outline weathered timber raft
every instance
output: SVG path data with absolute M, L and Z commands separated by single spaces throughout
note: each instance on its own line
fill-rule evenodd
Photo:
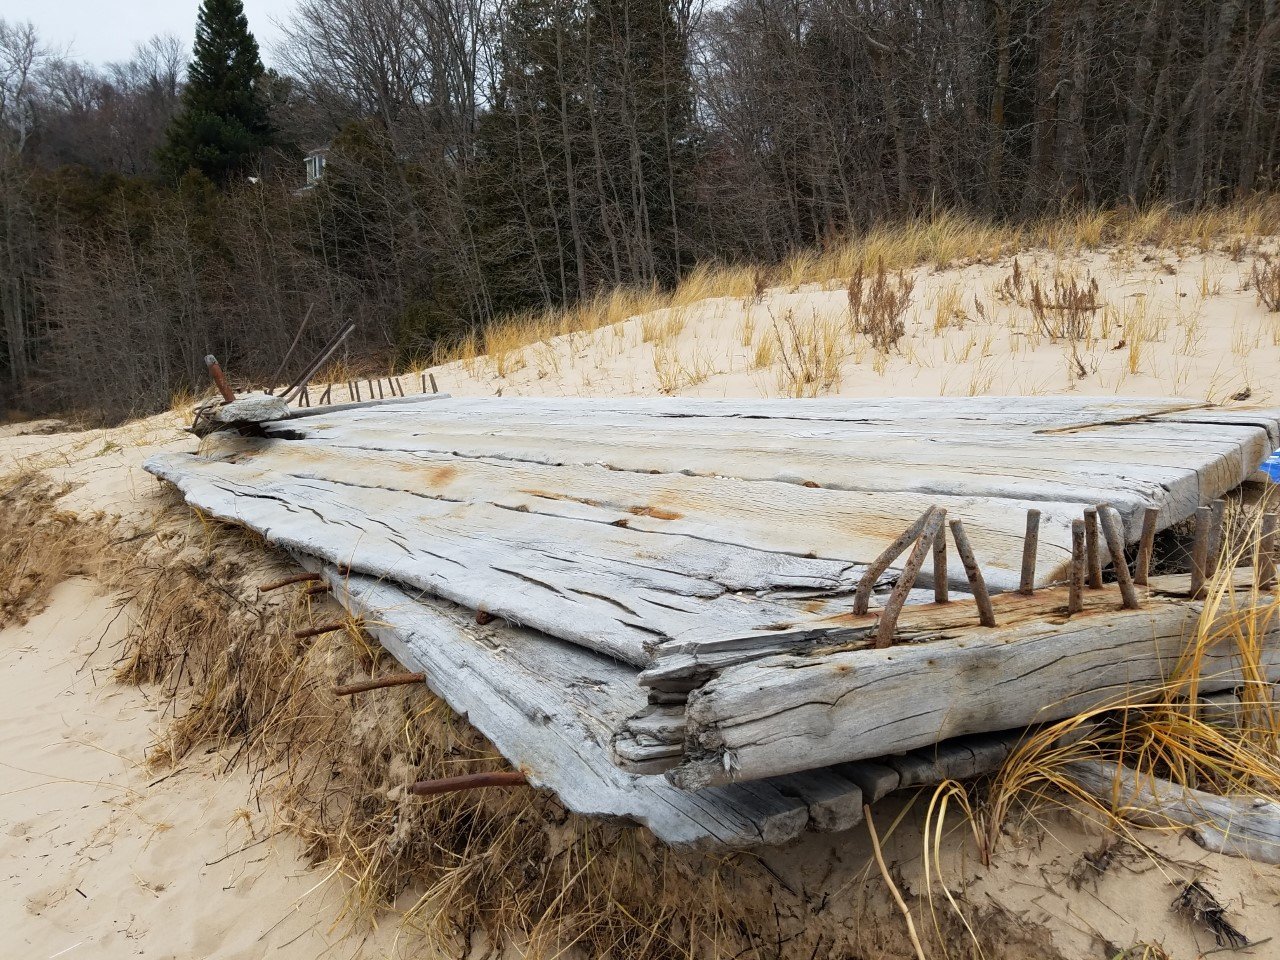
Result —
M 1214 409 L 1194 402 L 1069 397 L 793 401 L 460 399 L 434 395 L 306 410 L 208 435 L 197 454 L 162 454 L 146 465 L 204 512 L 258 531 L 328 583 L 335 597 L 408 668 L 474 724 L 535 785 L 552 789 L 573 811 L 634 819 L 668 842 L 742 846 L 782 842 L 808 829 L 839 830 L 859 821 L 862 804 L 897 788 L 984 772 L 1004 759 L 1023 728 L 1149 688 L 1172 672 L 1201 615 L 1195 576 L 1145 576 L 1153 535 L 1198 515 L 1208 539 L 1215 501 L 1239 487 L 1280 443 L 1280 412 Z M 1113 551 L 1144 537 L 1135 587 L 1124 564 L 1111 565 L 1121 584 L 1087 588 Z M 1202 692 L 1227 690 L 1241 682 L 1227 648 L 1211 651 Z M 1280 673 L 1276 637 L 1267 637 L 1267 668 Z M 948 529 L 959 555 L 947 563 Z

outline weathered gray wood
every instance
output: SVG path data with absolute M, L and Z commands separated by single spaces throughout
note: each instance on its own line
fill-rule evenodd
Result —
M 289 415 L 290 409 L 282 398 L 263 393 L 247 394 L 214 409 L 213 418 L 223 424 L 251 423 L 255 424 L 279 419 Z
M 860 569 L 844 563 L 727 546 L 708 539 L 676 535 L 654 536 L 609 524 L 589 523 L 472 503 L 461 518 L 456 504 L 379 487 L 260 471 L 252 464 L 167 455 L 151 459 L 148 469 L 178 485 L 189 501 L 216 517 L 249 525 L 280 545 L 356 570 L 430 591 L 452 601 L 527 625 L 640 665 L 649 661 L 652 647 L 665 640 L 785 629 L 799 620 L 820 618 L 843 593 L 851 592 Z
M 734 848 L 784 843 L 808 829 L 841 829 L 861 806 L 861 790 L 838 776 L 812 770 L 796 783 L 787 778 L 691 793 L 678 790 L 661 778 L 636 776 L 618 769 L 609 759 L 608 746 L 614 722 L 644 701 L 630 668 L 569 644 L 499 622 L 481 627 L 464 610 L 418 598 L 384 582 L 343 572 L 301 556 L 303 563 L 325 574 L 337 597 L 405 667 L 425 673 L 428 686 L 481 732 L 535 785 L 553 790 L 570 810 L 589 815 L 622 818 L 644 824 L 666 843 Z
M 1212 851 L 1268 864 L 1280 864 L 1280 804 L 1266 797 L 1241 795 L 1222 796 L 1175 784 L 1153 776 L 1139 776 L 1132 770 L 1107 761 L 1078 761 L 1066 766 L 1065 771 L 1069 777 L 1123 819 L 1156 827 L 1185 827 L 1200 845 Z
M 882 763 L 864 761 L 857 763 L 842 764 L 833 768 L 848 780 L 858 785 L 867 804 L 876 802 L 899 788 L 901 775 L 892 767 Z
M 1104 595 L 1089 593 L 1084 612 L 1065 622 L 1051 622 L 1037 615 L 987 632 L 962 632 L 927 643 L 803 656 L 783 655 L 729 668 L 689 695 L 686 761 L 668 776 L 685 789 L 908 751 L 956 736 L 1060 719 L 1127 695 L 1137 695 L 1173 677 L 1188 638 L 1194 634 L 1202 604 L 1156 597 L 1140 610 L 1114 610 Z M 1237 685 L 1243 677 L 1230 642 L 1220 641 L 1205 652 L 1199 689 L 1209 692 Z M 1271 678 L 1280 674 L 1280 625 L 1272 625 L 1264 641 L 1264 669 Z M 998 599 L 1012 610 L 1020 598 L 1006 594 Z M 1036 601 L 1052 602 L 1048 590 L 1036 593 Z

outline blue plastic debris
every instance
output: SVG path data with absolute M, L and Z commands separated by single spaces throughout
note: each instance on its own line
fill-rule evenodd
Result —
M 1277 451 L 1270 456 L 1258 468 L 1270 478 L 1272 482 L 1280 483 L 1280 451 Z

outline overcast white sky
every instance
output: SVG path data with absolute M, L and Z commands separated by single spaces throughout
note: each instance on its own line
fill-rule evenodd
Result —
M 0 6 L 0 16 L 11 22 L 33 22 L 47 44 L 61 49 L 69 46 L 72 56 L 98 64 L 129 58 L 135 44 L 161 33 L 171 33 L 179 37 L 188 51 L 194 39 L 194 25 L 200 0 L 5 0 Z M 286 19 L 296 0 L 243 0 L 250 27 L 258 40 L 266 63 L 271 64 L 271 49 L 280 35 L 274 21 Z

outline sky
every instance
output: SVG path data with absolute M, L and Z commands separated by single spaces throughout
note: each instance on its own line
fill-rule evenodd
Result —
M 157 34 L 170 33 L 178 36 L 188 52 L 194 40 L 194 26 L 200 0 L 5 0 L 0 6 L 0 16 L 11 22 L 32 22 L 46 44 L 61 50 L 68 48 L 73 57 L 96 64 L 128 59 L 135 45 Z M 296 0 L 243 0 L 250 27 L 258 40 L 266 65 L 272 65 L 271 48 L 281 35 L 274 22 L 288 18 Z

